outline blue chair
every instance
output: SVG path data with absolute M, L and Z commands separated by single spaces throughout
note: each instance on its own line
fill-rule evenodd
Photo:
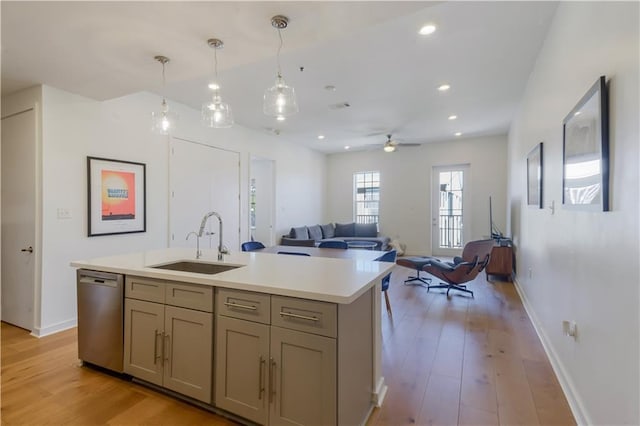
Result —
M 323 241 L 319 243 L 318 248 L 325 248 L 344 249 L 348 249 L 348 245 L 345 241 L 337 240 L 333 240 L 329 241 Z
M 391 273 L 382 278 L 382 284 L 381 288 L 383 293 L 384 293 L 387 310 L 390 316 L 392 313 L 389 298 L 387 292 L 390 283 Z M 376 259 L 376 261 L 391 262 L 395 263 L 397 255 L 397 250 L 391 250 L 382 255 Z
M 310 254 L 301 252 L 296 252 L 282 251 L 278 251 L 277 254 L 292 255 L 306 256 L 310 256 Z
M 243 252 L 247 252 L 265 248 L 265 247 L 261 242 L 255 241 L 250 241 L 242 243 L 241 248 Z

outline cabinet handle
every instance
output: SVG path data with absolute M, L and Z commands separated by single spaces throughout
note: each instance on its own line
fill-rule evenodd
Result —
M 276 363 L 272 356 L 271 358 L 270 356 L 269 377 L 269 403 L 271 403 L 275 394 L 274 383 L 274 372 L 276 365 Z
M 229 307 L 233 308 L 237 308 L 250 310 L 254 311 L 257 310 L 257 307 L 255 306 L 238 304 L 230 302 L 223 302 L 223 304 Z
M 161 355 L 158 355 L 158 336 L 161 336 L 162 334 L 163 333 L 159 333 L 157 329 L 155 330 L 154 345 L 154 365 L 158 362 L 156 361 L 162 357 Z
M 286 312 L 281 311 L 279 314 L 281 316 L 307 320 L 316 322 L 320 319 L 314 316 L 307 316 Z
M 170 335 L 165 333 L 164 338 L 163 353 L 164 357 L 164 361 L 166 361 L 168 364 L 169 360 L 170 342 Z M 165 347 L 166 349 L 166 354 L 165 351 Z M 164 364 L 164 362 L 163 361 L 163 366 Z
M 264 371 L 265 360 L 262 355 L 260 355 L 259 360 L 259 387 L 258 400 L 262 400 L 262 394 L 263 394 L 265 390 L 264 383 Z

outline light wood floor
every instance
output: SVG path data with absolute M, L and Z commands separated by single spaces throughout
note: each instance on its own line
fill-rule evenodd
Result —
M 483 275 L 471 284 L 476 298 L 453 295 L 450 300 L 438 290 L 427 291 L 423 287 L 403 286 L 402 281 L 413 271 L 397 266 L 393 272 L 390 294 L 393 317 L 382 312 L 383 344 L 383 373 L 390 389 L 382 408 L 375 409 L 368 426 L 401 425 L 575 425 L 567 403 L 534 330 L 511 283 L 487 283 Z M 33 338 L 24 330 L 1 323 L 1 421 L 3 425 L 91 425 L 98 424 L 121 425 L 231 425 L 229 421 L 203 410 L 129 382 L 79 366 L 75 329 L 39 339 Z

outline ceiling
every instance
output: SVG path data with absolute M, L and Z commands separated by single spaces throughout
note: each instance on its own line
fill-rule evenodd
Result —
M 326 153 L 343 151 L 345 145 L 354 149 L 381 149 L 389 132 L 402 143 L 425 143 L 455 139 L 454 133 L 461 132 L 461 138 L 505 133 L 514 114 L 558 3 L 554 2 L 379 2 L 265 2 L 21 2 L 1 1 L 1 54 L 2 96 L 41 83 L 98 100 L 106 100 L 141 91 L 162 93 L 161 66 L 152 58 L 156 55 L 168 55 L 166 95 L 170 102 L 179 102 L 199 110 L 210 95 L 206 86 L 212 75 L 213 53 L 206 40 L 213 37 L 224 40 L 225 46 L 217 55 L 222 98 L 231 105 L 236 123 Z M 278 36 L 269 19 L 278 13 L 290 17 L 289 27 L 281 32 L 284 40 L 281 58 L 283 77 L 296 90 L 300 112 L 281 123 L 262 114 L 262 92 L 275 81 Z M 426 23 L 434 23 L 438 30 L 425 37 L 417 32 Z M 444 93 L 436 89 L 444 82 L 452 87 Z M 335 109 L 330 106 L 346 102 L 351 107 Z M 334 91 L 325 90 L 326 85 L 336 86 Z

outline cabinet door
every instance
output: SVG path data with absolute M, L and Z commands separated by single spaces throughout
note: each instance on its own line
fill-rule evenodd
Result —
M 125 305 L 124 371 L 133 376 L 158 385 L 162 385 L 162 334 L 164 326 L 164 305 L 126 298 Z
M 271 326 L 271 339 L 269 373 L 272 382 L 269 387 L 271 403 L 270 414 L 270 425 L 310 425 L 314 424 L 333 425 L 337 423 L 336 406 L 337 402 L 336 379 L 336 339 Z
M 263 324 L 221 316 L 217 316 L 216 320 L 215 393 L 215 405 L 260 424 L 267 424 L 268 415 L 267 372 L 267 367 L 269 348 L 269 326 Z
M 212 367 L 213 315 L 209 313 L 170 306 L 165 306 L 165 316 L 163 350 L 164 354 L 164 372 L 163 385 L 167 388 L 209 404 L 212 402 Z

